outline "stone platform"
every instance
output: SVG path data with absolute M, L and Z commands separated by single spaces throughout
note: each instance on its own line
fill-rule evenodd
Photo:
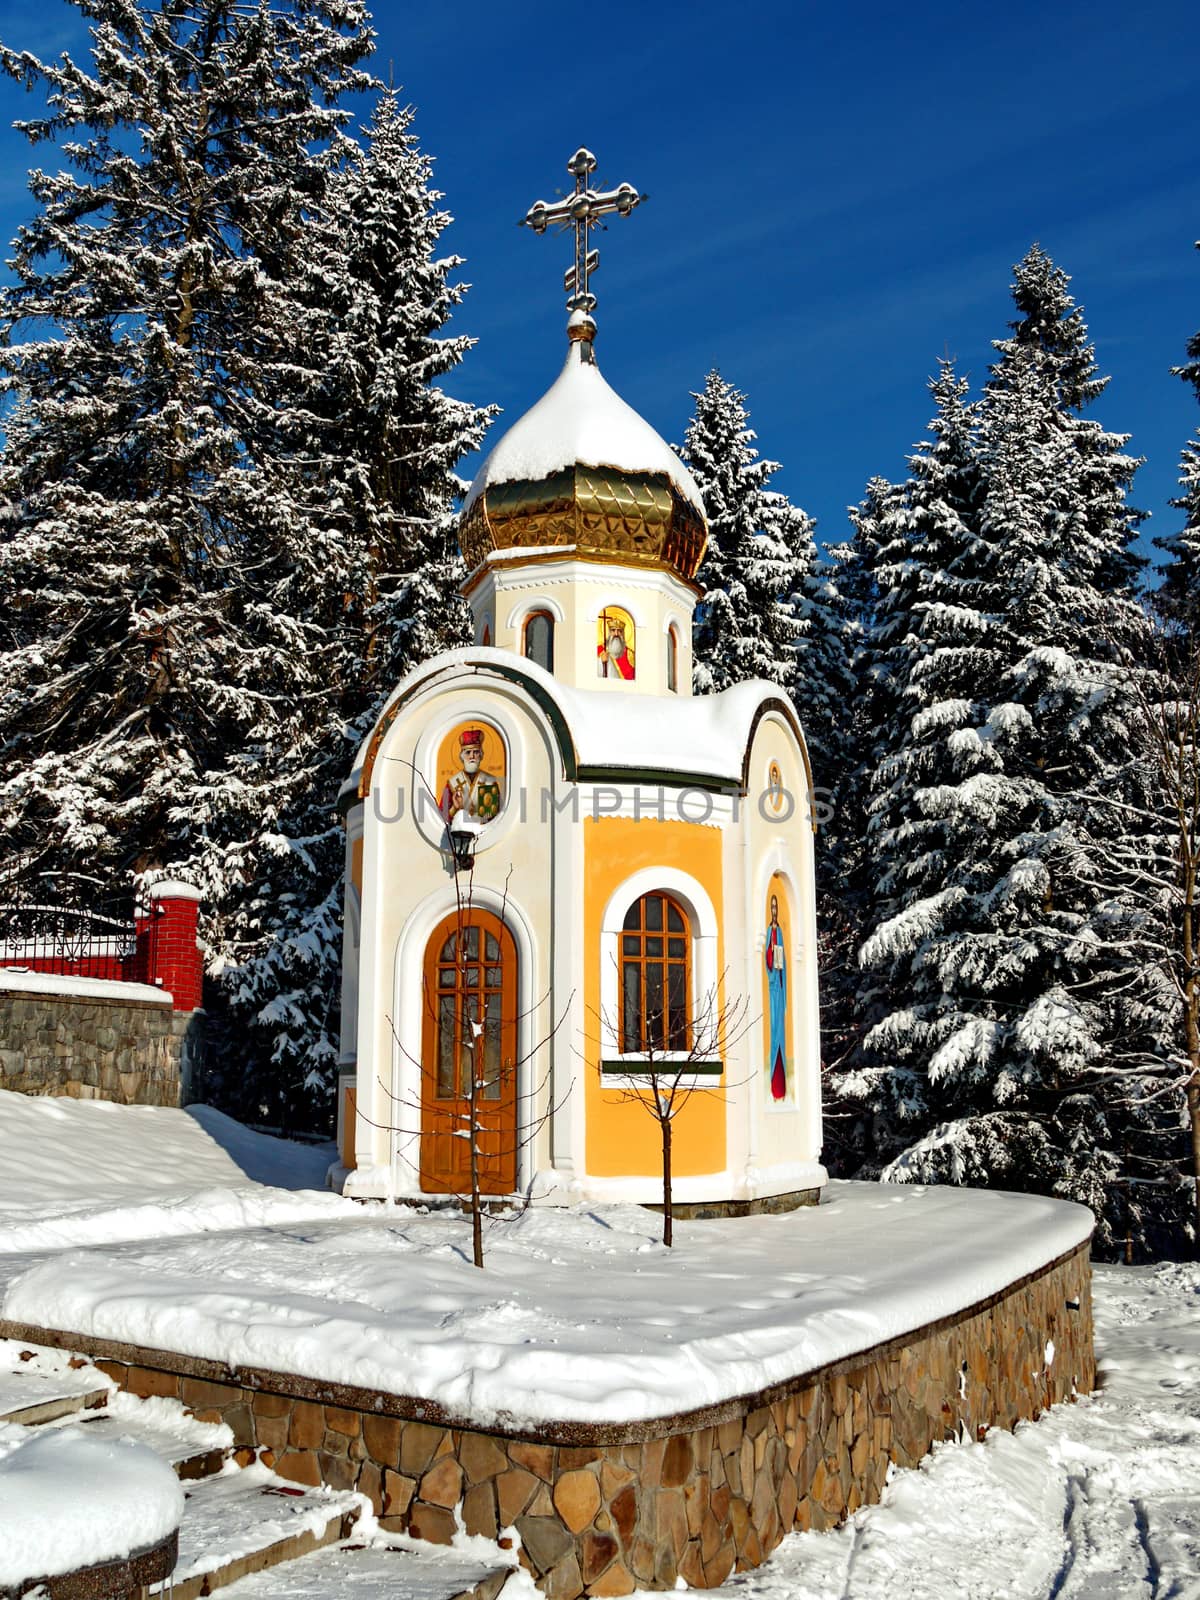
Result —
M 980 1437 L 990 1426 L 1010 1427 L 1091 1389 L 1094 1379 L 1088 1246 L 1085 1241 L 991 1294 L 950 1314 L 758 1391 L 689 1411 L 635 1421 L 543 1421 L 518 1428 L 486 1426 L 425 1399 L 155 1350 L 77 1332 L 0 1321 L 0 1335 L 89 1353 L 119 1385 L 136 1394 L 177 1396 L 201 1418 L 228 1422 L 239 1444 L 264 1449 L 277 1472 L 298 1482 L 357 1489 L 369 1496 L 389 1527 L 446 1544 L 457 1526 L 493 1538 L 514 1525 L 522 1541 L 522 1559 L 553 1600 L 625 1594 L 638 1587 L 716 1587 L 734 1572 L 757 1566 L 792 1528 L 826 1529 L 880 1495 L 889 1466 L 913 1467 L 936 1441 Z

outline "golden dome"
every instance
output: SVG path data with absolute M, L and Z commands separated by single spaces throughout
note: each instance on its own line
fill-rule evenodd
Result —
M 471 487 L 460 520 L 459 541 L 469 569 L 473 571 L 495 552 L 527 550 L 550 559 L 572 557 L 667 569 L 690 583 L 700 565 L 708 537 L 700 493 L 691 475 L 658 434 L 612 390 L 598 371 L 592 349 L 593 323 L 581 312 L 572 318 L 568 359 L 554 386 L 506 433 L 484 462 Z

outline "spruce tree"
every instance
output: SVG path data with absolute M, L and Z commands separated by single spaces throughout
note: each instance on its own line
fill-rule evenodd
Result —
M 294 390 L 300 427 L 292 446 L 322 464 L 310 480 L 314 509 L 342 525 L 364 568 L 351 630 L 366 649 L 366 659 L 355 663 L 351 679 L 367 707 L 412 666 L 444 649 L 470 641 L 470 611 L 459 591 L 465 574 L 455 541 L 452 502 L 464 487 L 454 472 L 460 458 L 478 446 L 494 411 L 450 398 L 437 385 L 475 345 L 470 335 L 444 336 L 444 328 L 467 291 L 451 279 L 462 258 L 438 253 L 442 234 L 452 220 L 432 183 L 433 165 L 412 132 L 413 113 L 391 90 L 381 96 L 361 146 L 345 139 L 334 150 L 341 163 L 309 239 L 310 270 L 304 280 L 305 315 L 283 376 L 283 393 Z
M 910 478 L 898 485 L 876 478 L 855 517 L 859 545 L 869 554 L 871 587 L 858 662 L 868 720 L 853 788 L 866 814 L 861 832 L 858 893 L 868 931 L 886 927 L 910 909 L 927 925 L 956 892 L 947 880 L 947 828 L 923 810 L 925 792 L 962 772 L 957 735 L 981 719 L 980 689 L 992 673 L 981 649 L 989 630 L 980 575 L 983 564 L 978 525 L 977 409 L 967 402 L 967 386 L 947 363 L 931 386 L 936 408 L 927 439 L 910 456 Z M 931 1109 L 924 1066 L 937 1043 L 941 1017 L 936 989 L 926 1000 L 921 940 L 916 941 L 912 969 L 903 955 L 867 969 L 858 998 L 860 1019 L 872 1029 L 868 1058 L 838 1084 L 843 1096 L 870 1106 L 869 1147 L 885 1158 L 927 1127 Z M 901 996 L 906 1003 L 898 1017 L 892 1007 Z
M 1197 909 L 1200 904 L 1200 433 L 1183 447 L 1180 465 L 1181 494 L 1171 505 L 1185 515 L 1182 529 L 1154 542 L 1168 557 L 1161 583 L 1151 596 L 1160 627 L 1152 684 L 1143 697 L 1145 750 L 1155 776 L 1161 841 L 1170 871 L 1161 875 L 1169 885 L 1160 949 L 1155 952 L 1169 977 L 1176 1018 L 1174 1038 L 1185 1107 L 1187 1152 L 1183 1164 L 1190 1169 L 1192 1192 L 1192 1240 L 1200 1240 L 1200 964 L 1197 960 Z M 1200 336 L 1194 335 L 1187 347 L 1191 362 L 1172 371 L 1192 384 L 1200 397 Z
M 799 592 L 815 556 L 811 519 L 768 485 L 780 464 L 760 458 L 749 423 L 745 397 L 714 370 L 708 374 L 703 392 L 692 394 L 696 403 L 681 452 L 701 491 L 709 523 L 709 543 L 701 574 L 706 589 L 697 607 L 693 641 L 693 677 L 696 693 L 718 692 L 735 683 L 756 677 L 786 683 L 792 670 L 792 653 L 802 630 L 787 600 Z
M 162 870 L 192 876 L 203 888 L 218 946 L 221 909 L 269 842 L 280 810 L 307 775 L 305 725 L 326 690 L 329 640 L 311 617 L 311 596 L 343 576 L 341 552 L 313 544 L 290 477 L 264 448 L 261 370 L 290 323 L 304 204 L 325 186 L 328 144 L 345 118 L 336 101 L 369 81 L 357 66 L 372 44 L 362 0 L 305 0 L 249 10 L 221 0 L 143 7 L 116 0 L 75 0 L 94 21 L 91 69 L 0 48 L 0 66 L 48 99 L 48 114 L 19 125 L 34 146 L 62 138 L 70 167 L 30 176 L 38 211 L 14 241 L 16 282 L 0 292 L 0 382 L 11 397 L 0 489 L 14 508 L 0 548 L 4 609 L 19 614 L 0 665 L 0 807 L 7 862 L 26 869 Z
M 1155 540 L 1155 545 L 1165 553 L 1167 560 L 1162 583 L 1154 595 L 1155 609 L 1168 625 L 1194 636 L 1200 619 L 1200 432 L 1183 447 L 1180 464 L 1180 485 L 1183 493 L 1171 504 L 1184 514 L 1184 527 L 1178 532 Z M 1189 340 L 1186 349 L 1189 360 L 1171 372 L 1191 385 L 1200 401 L 1200 331 Z
M 800 551 L 798 584 L 781 602 L 795 630 L 789 673 L 784 682 L 800 712 L 822 814 L 832 812 L 834 793 L 850 758 L 854 681 L 851 663 L 852 631 L 850 606 L 840 587 L 841 572 L 836 558 L 809 556 L 807 547 L 812 538 L 811 527 L 805 530 L 805 545 Z M 828 814 L 826 827 L 836 820 Z
M 378 361 L 378 388 L 337 433 L 335 406 L 349 412 L 349 382 L 325 401 L 303 391 L 299 329 L 314 337 L 348 285 L 319 225 L 378 188 L 377 216 L 393 199 L 379 173 L 404 165 L 395 151 L 358 176 L 338 100 L 371 84 L 359 65 L 373 41 L 362 0 L 286 0 L 249 9 L 220 0 L 143 5 L 87 0 L 94 26 L 91 70 L 3 50 L 0 64 L 49 100 L 48 115 L 21 125 L 33 144 L 68 139 L 69 170 L 31 176 L 38 213 L 15 240 L 16 284 L 0 293 L 3 386 L 11 398 L 0 490 L 11 509 L 0 530 L 1 613 L 13 619 L 0 636 L 0 806 L 7 871 L 188 876 L 204 890 L 209 966 L 233 995 L 237 1072 L 269 1112 L 327 1095 L 331 1045 L 327 1028 L 338 942 L 330 808 L 364 711 L 398 656 L 427 647 L 416 594 L 443 549 L 454 456 L 478 437 L 445 397 L 423 406 L 415 394 L 460 357 L 461 343 L 418 340 L 422 318 L 432 331 L 456 296 L 424 247 L 442 226 L 409 161 L 409 210 L 392 223 L 416 254 L 378 328 L 353 330 L 364 370 L 378 345 L 391 352 Z M 366 422 L 366 408 L 395 430 L 401 407 L 424 432 L 397 475 L 408 546 L 378 533 L 396 497 L 360 493 L 383 433 Z M 267 1093 L 245 1057 L 257 1047 L 283 1078 Z
M 803 576 L 800 589 L 785 602 L 800 627 L 788 687 L 800 715 L 813 773 L 817 835 L 815 866 L 818 956 L 822 984 L 820 1017 L 822 1063 L 829 1082 L 836 1075 L 856 1035 L 856 952 L 861 939 L 861 909 L 856 893 L 861 839 L 853 780 L 859 749 L 861 699 L 855 673 L 858 616 L 854 593 L 855 572 L 852 561 L 840 547 L 819 558 Z M 827 1166 L 840 1171 L 843 1164 L 843 1127 L 832 1110 L 827 1122 Z
M 1180 366 L 1172 369 L 1172 373 L 1192 385 L 1196 392 L 1197 398 L 1200 399 L 1200 330 L 1189 339 L 1186 349 L 1188 360 Z M 1195 248 L 1200 251 L 1200 241 L 1197 241 Z
M 327 594 L 324 627 L 332 643 L 330 697 L 321 705 L 325 726 L 313 730 L 320 756 L 229 923 L 231 963 L 225 978 L 261 1062 L 249 1091 L 273 1121 L 329 1094 L 336 1065 L 344 841 L 335 805 L 356 748 L 398 680 L 422 659 L 470 640 L 470 614 L 458 590 L 464 573 L 453 535 L 453 502 L 463 487 L 454 470 L 459 458 L 479 445 L 491 412 L 448 397 L 437 385 L 474 343 L 468 336 L 442 337 L 443 326 L 466 292 L 450 280 L 461 259 L 438 251 L 449 218 L 432 183 L 432 163 L 412 134 L 413 113 L 391 92 L 382 95 L 362 146 L 345 138 L 334 147 L 339 164 L 322 205 L 309 224 L 293 343 L 272 366 L 281 457 L 306 462 L 302 485 L 305 513 L 317 538 L 349 553 L 350 582 Z
M 1102 1238 L 1129 1224 L 1127 1148 L 1152 1130 L 1154 1074 L 1162 1059 L 1160 997 L 1141 971 L 1147 909 L 1112 866 L 1138 849 L 1146 774 L 1133 754 L 1136 711 L 1127 662 L 1145 642 L 1145 620 L 1133 590 L 1139 564 L 1132 548 L 1139 517 L 1125 499 L 1136 463 L 1124 454 L 1124 441 L 1080 413 L 1102 390 L 1081 315 L 1067 292 L 1067 279 L 1036 246 L 1017 268 L 1014 295 L 1021 316 L 998 352 L 951 506 L 931 507 L 915 482 L 909 502 L 936 516 L 943 545 L 908 600 L 911 552 L 901 548 L 892 584 L 883 558 L 878 634 L 884 642 L 880 675 L 900 707 L 872 783 L 872 843 L 880 884 L 864 949 L 867 1065 L 857 1086 L 874 1110 L 878 1157 L 895 1176 L 1039 1189 L 1086 1201 L 1101 1215 Z
M 1153 542 L 1167 557 L 1161 583 L 1153 595 L 1154 608 L 1159 617 L 1175 632 L 1194 639 L 1200 629 L 1200 432 L 1182 448 L 1179 481 L 1182 494 L 1171 502 L 1173 508 L 1183 513 L 1184 526 L 1176 532 L 1158 538 Z

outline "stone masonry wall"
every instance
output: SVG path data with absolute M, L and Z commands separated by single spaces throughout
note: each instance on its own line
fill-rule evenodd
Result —
M 635 1588 L 712 1587 L 760 1563 L 791 1529 L 827 1529 L 881 1494 L 889 1464 L 913 1468 L 936 1441 L 980 1437 L 992 1426 L 1010 1427 L 1091 1389 L 1094 1379 L 1089 1263 L 1086 1245 L 1002 1293 L 960 1314 L 767 1391 L 682 1416 L 641 1424 L 549 1424 L 520 1436 L 476 1429 L 415 1399 L 316 1383 L 294 1375 L 222 1368 L 214 1363 L 0 1323 L 0 1335 L 87 1350 L 120 1385 L 137 1394 L 178 1397 L 201 1418 L 228 1422 L 239 1445 L 259 1449 L 277 1472 L 298 1482 L 357 1489 L 369 1496 L 387 1527 L 445 1544 L 458 1524 L 492 1539 L 512 1525 L 520 1534 L 523 1561 L 552 1600 L 627 1594 Z
M 199 1047 L 202 1016 L 173 1011 L 168 1004 L 0 989 L 0 1089 L 26 1094 L 109 1100 L 119 1104 L 180 1106 Z

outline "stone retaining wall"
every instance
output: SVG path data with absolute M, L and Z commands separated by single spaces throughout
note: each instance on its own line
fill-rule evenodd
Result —
M 148 1600 L 152 1588 L 166 1583 L 177 1564 L 179 1537 L 177 1529 L 152 1546 L 128 1556 L 49 1576 L 23 1579 L 11 1586 L 0 1585 L 0 1600 L 24 1600 L 28 1596 L 36 1596 L 40 1600 L 112 1600 L 115 1596 L 128 1600 Z
M 171 1005 L 123 998 L 29 992 L 0 986 L 0 1089 L 38 1096 L 48 1095 L 112 1101 L 116 1103 L 178 1107 L 187 1100 L 187 1086 L 200 1058 L 202 1014 L 172 1011 Z
M 548 1424 L 529 1430 L 486 1431 L 416 1399 L 324 1384 L 290 1374 L 224 1369 L 215 1363 L 0 1323 L 0 1335 L 85 1350 L 123 1387 L 136 1394 L 178 1397 L 202 1419 L 229 1423 L 239 1444 L 262 1449 L 277 1472 L 298 1482 L 358 1489 L 369 1496 L 387 1527 L 445 1544 L 459 1522 L 490 1539 L 514 1524 L 522 1540 L 522 1559 L 553 1600 L 626 1594 L 636 1587 L 712 1587 L 761 1562 L 791 1529 L 826 1529 L 880 1496 L 889 1464 L 914 1467 L 936 1441 L 979 1437 L 990 1427 L 1038 1417 L 1046 1406 L 1091 1390 L 1094 1379 L 1089 1259 L 1086 1244 L 1002 1293 L 959 1314 L 768 1390 L 684 1415 L 637 1424 Z

